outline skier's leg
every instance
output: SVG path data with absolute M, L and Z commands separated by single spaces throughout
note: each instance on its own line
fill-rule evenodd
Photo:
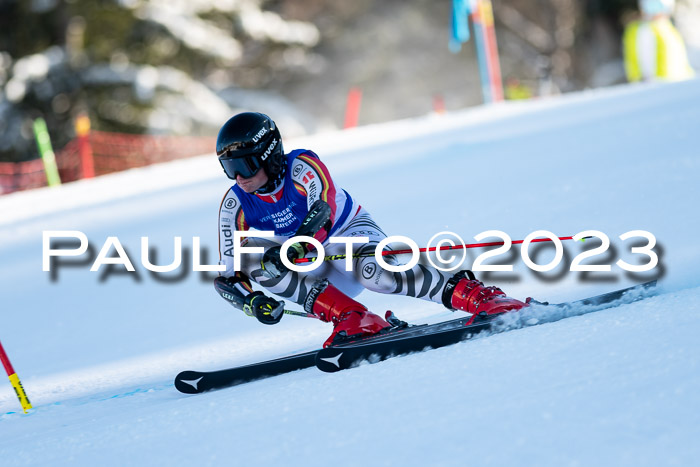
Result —
M 270 278 L 264 274 L 261 264 L 264 253 L 247 253 L 241 255 L 240 269 L 246 276 L 272 293 L 302 306 L 314 283 L 324 277 L 324 272 L 329 266 L 324 264 L 313 272 L 308 273 L 285 270 L 278 278 Z M 248 247 L 262 247 L 264 251 L 277 246 L 286 239 L 274 237 L 278 242 L 265 238 L 253 237 L 247 237 L 241 245 Z
M 327 279 L 332 284 L 342 292 L 350 297 L 355 298 L 366 288 L 361 283 L 357 281 L 353 275 L 343 270 L 333 267 L 337 261 L 333 262 L 329 261 L 329 262 L 324 263 L 324 267 L 319 268 L 318 270 L 314 271 L 314 275 Z M 317 271 L 321 271 L 320 275 Z
M 501 289 L 492 286 L 488 287 L 476 279 L 472 271 L 466 270 L 458 273 L 448 280 L 442 294 L 442 302 L 448 309 L 465 311 L 471 313 L 476 317 L 503 313 L 520 309 L 527 306 L 527 304 L 507 296 Z
M 522 308 L 527 304 L 508 297 L 497 287 L 487 287 L 475 278 L 471 271 L 463 271 L 454 275 L 420 263 L 405 272 L 391 272 L 384 269 L 378 264 L 373 254 L 378 243 L 387 237 L 366 211 L 362 210 L 359 215 L 337 236 L 369 236 L 369 243 L 357 246 L 352 254 L 372 254 L 368 257 L 355 258 L 353 273 L 358 281 L 366 288 L 376 292 L 411 296 L 443 304 L 450 310 L 462 310 L 476 315 L 483 314 L 495 314 Z M 384 260 L 390 264 L 396 264 L 394 257 L 388 256 Z
M 334 331 L 324 344 L 324 348 L 348 336 L 361 336 L 374 334 L 391 326 L 385 320 L 371 312 L 363 305 L 357 302 L 331 284 L 326 277 L 338 280 L 344 290 L 349 290 L 357 295 L 362 289 L 353 281 L 349 281 L 327 263 L 310 273 L 301 273 L 293 271 L 285 271 L 279 278 L 271 279 L 262 274 L 261 262 L 263 254 L 248 254 L 241 260 L 241 271 L 272 293 L 304 306 L 305 310 L 318 316 L 321 321 L 333 323 Z M 245 246 L 271 248 L 280 244 L 266 239 L 250 238 Z
M 306 311 L 314 314 L 324 321 L 333 323 L 334 331 L 324 344 L 324 348 L 338 342 L 352 337 L 372 335 L 392 326 L 378 315 L 371 312 L 363 305 L 344 294 L 325 279 L 317 282 L 312 288 L 304 305 Z
M 370 255 L 369 257 L 357 258 L 353 259 L 353 269 L 352 274 L 355 280 L 367 289 L 378 293 L 406 295 L 442 304 L 441 293 L 451 274 L 442 272 L 428 265 L 418 264 L 405 272 L 390 272 L 379 265 L 374 255 L 376 247 L 386 236 L 379 226 L 375 223 L 368 212 L 362 209 L 358 215 L 350 222 L 346 228 L 335 234 L 341 237 L 369 237 L 369 243 L 356 245 L 353 250 L 354 255 Z M 345 244 L 333 244 L 327 248 L 327 254 L 345 254 Z M 334 267 L 345 272 L 345 261 L 333 261 Z M 384 256 L 385 262 L 392 265 L 399 264 L 395 257 Z

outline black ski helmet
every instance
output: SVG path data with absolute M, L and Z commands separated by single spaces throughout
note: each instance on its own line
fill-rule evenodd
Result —
M 235 179 L 238 173 L 245 178 L 253 176 L 262 168 L 271 180 L 278 178 L 284 169 L 285 159 L 280 133 L 274 121 L 267 115 L 255 112 L 246 112 L 235 115 L 222 126 L 217 137 L 216 150 L 220 162 L 228 178 Z

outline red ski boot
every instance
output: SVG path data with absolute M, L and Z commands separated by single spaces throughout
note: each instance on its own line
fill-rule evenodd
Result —
M 515 299 L 507 297 L 503 291 L 493 286 L 487 287 L 481 282 L 477 280 L 471 271 L 467 270 L 458 273 L 447 281 L 442 297 L 443 304 L 449 309 L 466 311 L 473 315 L 469 324 L 481 317 L 519 310 L 529 305 Z
M 314 284 L 305 301 L 304 307 L 306 311 L 315 314 L 321 321 L 334 323 L 334 330 L 330 337 L 324 342 L 323 347 L 325 348 L 348 338 L 372 335 L 392 326 L 378 315 L 367 310 L 365 306 L 345 295 L 326 280 L 322 280 Z

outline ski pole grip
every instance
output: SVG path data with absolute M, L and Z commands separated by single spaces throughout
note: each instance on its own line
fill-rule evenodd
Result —
M 274 319 L 278 319 L 282 314 L 284 314 L 285 309 L 284 311 L 285 302 L 283 300 L 279 300 L 279 305 L 272 310 L 270 314 Z

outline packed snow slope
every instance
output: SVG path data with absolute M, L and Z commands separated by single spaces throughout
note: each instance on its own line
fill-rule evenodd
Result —
M 330 332 L 328 324 L 287 315 L 276 327 L 264 326 L 224 303 L 212 289 L 211 278 L 192 271 L 193 237 L 200 237 L 205 264 L 217 262 L 217 216 L 220 199 L 229 185 L 213 155 L 113 175 L 60 187 L 0 197 L 0 337 L 36 409 L 23 415 L 8 382 L 0 385 L 0 456 L 3 465 L 280 465 L 692 465 L 700 456 L 700 259 L 698 202 L 700 198 L 700 80 L 683 83 L 620 87 L 547 100 L 499 105 L 286 142 L 287 151 L 302 146 L 317 151 L 339 183 L 367 208 L 388 234 L 409 236 L 422 246 L 438 231 L 453 231 L 468 241 L 485 230 L 502 230 L 517 240 L 538 229 L 564 236 L 592 229 L 604 232 L 613 241 L 609 251 L 586 262 L 612 265 L 611 272 L 587 273 L 568 272 L 573 257 L 597 243 L 568 244 L 563 262 L 551 272 L 537 274 L 524 266 L 518 248 L 489 262 L 515 264 L 514 272 L 480 274 L 515 297 L 555 301 L 581 298 L 657 277 L 664 293 L 641 302 L 331 374 L 311 369 L 197 396 L 179 394 L 171 381 L 180 370 L 222 368 L 316 348 Z M 89 256 L 63 259 L 48 272 L 42 271 L 42 231 L 75 230 L 86 233 L 94 259 L 109 236 L 120 239 L 137 271 L 129 274 L 120 266 L 91 273 Z M 357 298 L 379 313 L 389 308 L 413 323 L 455 317 L 435 303 L 365 292 Z M 645 244 L 641 239 L 622 241 L 619 236 L 631 230 L 645 230 L 656 236 L 659 265 L 651 272 L 631 274 L 614 265 L 619 258 L 635 265 L 648 260 L 630 249 Z M 141 263 L 141 239 L 148 235 L 158 265 L 172 262 L 174 236 L 182 236 L 185 264 L 172 274 L 151 274 Z M 531 249 L 536 263 L 545 264 L 554 256 L 552 247 Z M 466 266 L 482 251 L 469 251 Z

